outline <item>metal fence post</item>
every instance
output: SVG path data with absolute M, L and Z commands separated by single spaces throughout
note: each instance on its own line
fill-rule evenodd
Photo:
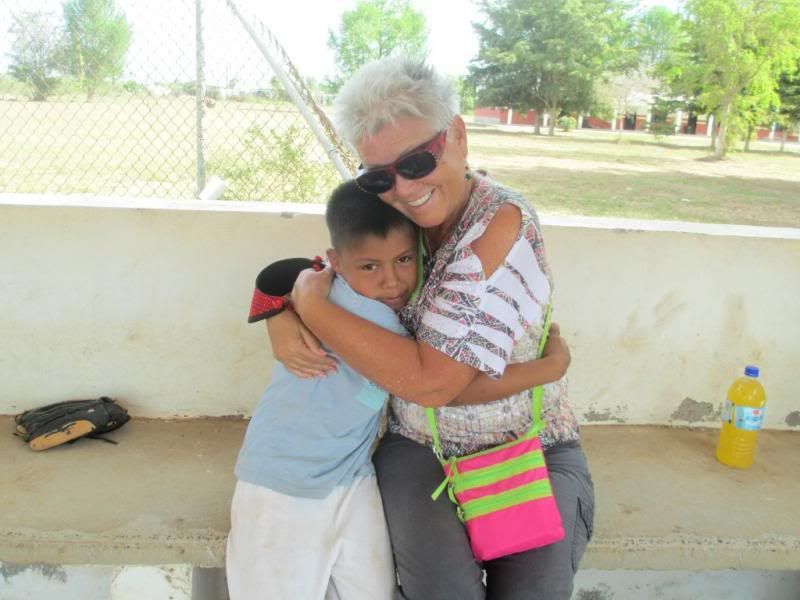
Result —
M 0 74 L 0 185 L 8 193 L 92 194 L 106 196 L 189 199 L 198 198 L 218 176 L 226 182 L 225 199 L 322 202 L 341 178 L 349 178 L 358 164 L 284 50 L 254 14 L 246 18 L 268 49 L 281 74 L 275 74 L 250 34 L 244 34 L 240 19 L 224 0 L 127 0 L 118 3 L 131 36 L 124 52 L 124 70 L 114 77 L 104 77 L 91 101 L 85 101 L 78 76 L 50 68 L 46 102 L 36 98 L 40 91 L 30 80 L 22 81 L 5 72 Z M 61 59 L 57 40 L 66 25 L 63 14 L 53 11 L 30 17 L 49 60 Z M 17 55 L 32 32 L 16 23 L 9 35 L 9 50 Z M 7 13 L 22 19 L 18 0 L 0 0 L 0 22 Z M 283 75 L 294 85 L 292 103 L 275 87 L 273 78 Z M 0 55 L 6 50 L 6 39 L 0 32 Z M 320 129 L 331 143 L 320 143 Z
M 196 132 L 196 188 L 195 197 L 198 198 L 205 185 L 206 176 L 205 167 L 204 144 L 203 115 L 204 117 L 206 89 L 204 74 L 204 48 L 202 26 L 202 15 L 203 9 L 202 0 L 195 0 L 196 10 Z

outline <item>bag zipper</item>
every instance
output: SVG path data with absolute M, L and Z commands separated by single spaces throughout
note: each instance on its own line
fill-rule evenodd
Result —
M 543 479 L 519 487 L 509 491 L 469 501 L 461 505 L 466 521 L 506 508 L 527 502 L 552 496 L 552 491 L 549 479 Z
M 509 478 L 529 470 L 545 466 L 544 456 L 541 450 L 531 450 L 522 455 L 501 463 L 466 472 L 459 472 L 454 477 L 454 484 L 457 493 L 470 489 L 487 485 Z

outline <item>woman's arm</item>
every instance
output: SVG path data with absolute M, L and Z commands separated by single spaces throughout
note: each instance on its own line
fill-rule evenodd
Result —
M 292 300 L 298 314 L 311 331 L 345 362 L 362 375 L 399 397 L 426 406 L 444 406 L 457 397 L 478 374 L 478 369 L 459 362 L 424 343 L 400 336 L 356 316 L 328 301 L 327 296 L 331 280 L 330 270 L 316 272 L 308 270 L 300 274 L 292 293 Z M 471 244 L 473 251 L 480 260 L 487 278 L 503 263 L 514 243 L 521 225 L 521 214 L 515 206 L 507 205 L 500 208 L 480 238 Z
M 478 404 L 502 399 L 525 390 L 561 379 L 565 374 L 571 361 L 571 357 L 567 343 L 560 335 L 556 324 L 552 324 L 550 334 L 541 358 L 521 363 L 509 365 L 500 379 L 493 379 L 484 373 L 480 373 L 457 398 L 450 403 L 451 406 Z

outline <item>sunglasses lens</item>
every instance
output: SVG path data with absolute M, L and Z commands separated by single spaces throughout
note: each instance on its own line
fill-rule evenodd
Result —
M 429 151 L 425 150 L 410 155 L 404 158 L 396 164 L 396 172 L 406 179 L 418 179 L 428 175 L 437 167 L 437 161 L 435 156 Z
M 383 193 L 391 189 L 395 183 L 395 178 L 393 174 L 387 170 L 376 170 L 366 172 L 356 178 L 356 183 L 363 191 L 378 194 Z
M 364 192 L 379 194 L 389 191 L 395 184 L 395 173 L 408 180 L 420 179 L 428 175 L 437 168 L 437 157 L 434 152 L 441 153 L 446 133 L 445 129 L 431 140 L 420 146 L 418 150 L 400 159 L 394 164 L 372 170 L 364 171 L 354 179 L 356 183 Z

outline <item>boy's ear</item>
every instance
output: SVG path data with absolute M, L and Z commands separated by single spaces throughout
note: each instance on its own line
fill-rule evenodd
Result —
M 335 249 L 331 248 L 326 250 L 326 255 L 331 266 L 336 274 L 340 273 L 340 263 L 339 256 Z

